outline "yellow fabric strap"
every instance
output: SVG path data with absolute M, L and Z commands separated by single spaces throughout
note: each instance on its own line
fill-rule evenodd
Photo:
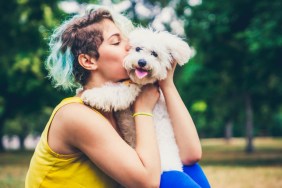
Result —
M 133 117 L 142 115 L 143 116 L 148 116 L 153 117 L 153 114 L 144 112 L 137 112 L 133 114 Z

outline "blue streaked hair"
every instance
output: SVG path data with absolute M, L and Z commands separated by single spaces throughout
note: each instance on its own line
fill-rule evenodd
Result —
M 133 26 L 130 20 L 120 14 L 116 13 L 110 9 L 105 7 L 90 6 L 83 15 L 74 15 L 71 19 L 67 20 L 56 29 L 54 31 L 50 38 L 49 46 L 50 50 L 50 53 L 45 63 L 46 69 L 49 71 L 48 76 L 52 81 L 56 88 L 61 88 L 65 90 L 74 89 L 82 86 L 86 83 L 90 73 L 78 63 L 78 55 L 83 53 L 91 56 L 97 59 L 99 58 L 98 49 L 103 40 L 102 33 L 97 28 L 87 27 L 101 21 L 105 18 L 112 20 L 120 29 L 123 34 L 127 35 L 133 28 Z
M 50 50 L 50 53 L 45 64 L 46 68 L 49 72 L 48 76 L 52 81 L 55 87 L 60 87 L 65 90 L 74 88 L 80 85 L 76 82 L 73 74 L 73 70 L 74 56 L 71 50 L 71 46 L 67 46 L 67 48 L 63 50 L 63 46 L 62 37 L 67 28 L 76 18 L 80 17 L 81 16 L 77 15 L 66 21 L 57 28 L 54 31 L 50 38 L 49 46 Z

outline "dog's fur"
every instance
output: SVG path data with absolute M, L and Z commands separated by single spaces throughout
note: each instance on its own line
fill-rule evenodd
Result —
M 145 85 L 149 83 L 155 83 L 156 81 L 165 79 L 167 75 L 167 71 L 172 68 L 172 64 L 175 60 L 180 65 L 185 64 L 189 60 L 191 52 L 187 43 L 186 43 L 178 37 L 167 32 L 155 32 L 150 29 L 139 28 L 130 33 L 129 40 L 132 49 L 124 61 L 124 66 L 128 72 L 129 76 L 133 83 L 110 83 L 100 88 L 91 89 L 83 93 L 82 98 L 85 103 L 95 108 L 105 111 L 109 111 L 114 110 L 117 123 L 126 142 L 134 148 L 136 138 L 134 122 L 132 115 L 131 105 L 141 90 L 142 85 Z M 166 108 L 164 97 L 161 92 L 160 98 L 153 111 L 153 115 L 160 154 L 162 171 L 177 170 L 182 171 L 182 164 L 180 159 L 177 145 L 174 136 L 173 128 Z

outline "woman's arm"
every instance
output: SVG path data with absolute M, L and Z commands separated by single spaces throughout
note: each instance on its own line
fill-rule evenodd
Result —
M 198 134 L 193 121 L 188 110 L 182 100 L 177 90 L 173 81 L 173 76 L 176 65 L 176 61 L 171 69 L 168 73 L 168 77 L 166 79 L 159 82 L 160 87 L 164 95 L 169 115 L 172 122 L 175 136 L 177 144 L 179 148 L 180 156 L 183 164 L 187 165 L 192 164 L 200 160 L 202 155 L 202 151 L 200 142 Z
M 95 164 L 107 174 L 120 183 L 125 186 L 134 188 L 143 187 L 158 187 L 160 180 L 160 162 L 159 155 L 152 117 L 146 116 L 136 116 L 136 135 L 137 133 L 136 150 L 133 149 L 126 143 L 122 139 L 111 125 L 106 119 L 97 113 L 81 104 L 69 104 L 68 106 L 61 115 L 62 122 L 67 132 L 66 135 L 70 135 L 66 139 L 67 143 L 77 148 L 87 155 Z M 146 95 L 141 95 L 137 101 L 139 101 L 135 106 L 135 110 L 142 111 L 151 112 L 159 96 L 158 90 L 152 87 L 145 90 Z M 145 98 L 152 97 L 148 100 L 144 104 Z

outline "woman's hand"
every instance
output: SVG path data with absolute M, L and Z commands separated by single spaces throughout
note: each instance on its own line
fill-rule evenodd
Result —
M 145 85 L 142 89 L 141 93 L 137 98 L 137 99 L 134 104 L 134 111 L 137 112 L 146 112 L 151 113 L 156 104 L 158 100 L 160 95 L 159 93 L 159 89 L 156 85 L 150 84 L 149 85 Z
M 168 69 L 167 76 L 164 80 L 159 81 L 159 85 L 162 90 L 166 87 L 174 84 L 173 78 L 175 69 L 177 64 L 178 63 L 174 60 L 173 60 L 171 69 L 169 71 Z

